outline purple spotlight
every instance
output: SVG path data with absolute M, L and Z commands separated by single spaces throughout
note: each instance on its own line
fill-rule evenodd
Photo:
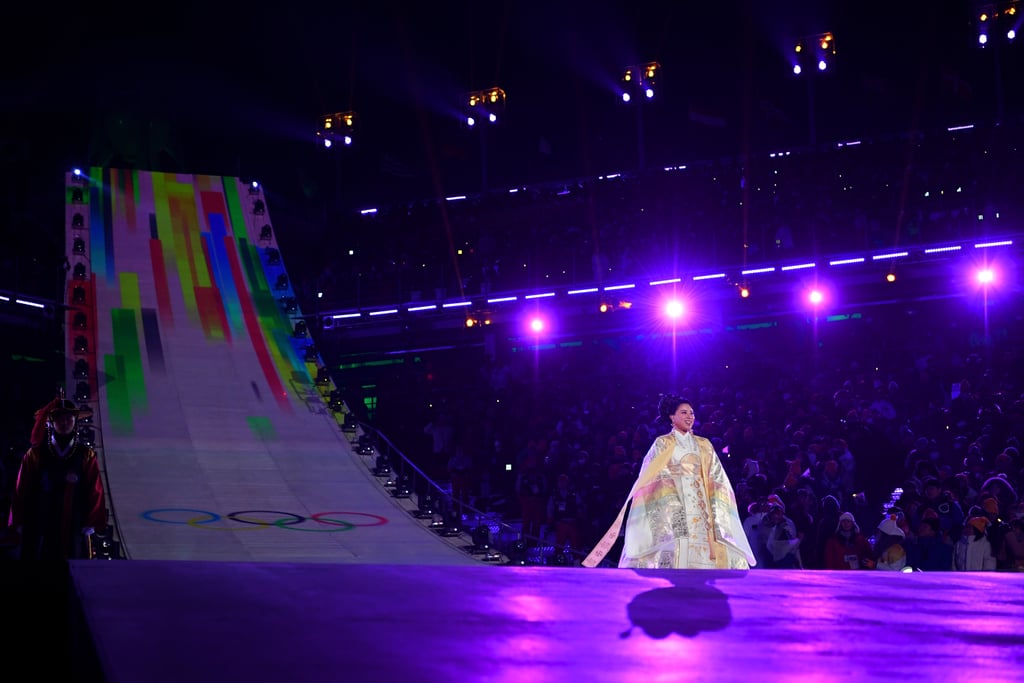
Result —
M 681 301 L 674 299 L 668 302 L 665 307 L 665 313 L 670 319 L 677 320 L 685 313 L 685 307 Z
M 330 139 L 326 138 L 323 140 L 323 144 L 325 148 L 329 148 L 332 146 L 332 142 Z
M 351 145 L 353 141 L 352 137 L 348 135 L 344 136 L 344 144 L 347 146 Z
M 648 99 L 652 99 L 654 96 L 654 91 L 653 89 L 648 87 L 645 91 L 645 94 Z
M 995 281 L 995 272 L 990 268 L 985 268 L 978 271 L 976 275 L 977 282 L 983 286 L 991 284 Z
M 544 320 L 539 317 L 534 317 L 530 319 L 529 324 L 530 330 L 536 334 L 540 333 L 544 330 L 545 326 Z
M 74 176 L 79 177 L 83 174 L 80 168 L 74 168 L 73 171 Z
M 497 121 L 497 117 L 495 113 L 490 113 L 488 118 L 490 123 L 494 123 Z
M 978 39 L 979 44 L 983 46 L 987 44 L 988 40 L 987 34 L 983 33 L 979 34 Z
M 1016 34 L 1016 30 L 1012 28 L 1008 30 L 1007 35 L 1007 39 L 1011 41 L 1015 40 Z
M 800 75 L 802 71 L 802 69 L 800 65 L 796 63 L 793 67 L 793 73 L 796 75 Z
M 827 68 L 827 64 L 825 60 L 821 59 L 818 63 L 818 67 L 819 71 L 825 71 Z
M 630 102 L 631 98 L 628 92 L 623 92 L 621 96 L 623 102 L 628 103 Z
M 814 289 L 809 293 L 808 298 L 811 304 L 816 306 L 821 304 L 824 300 L 824 293 L 818 289 Z
M 474 127 L 476 122 L 474 117 L 472 116 L 467 116 L 466 121 L 467 126 L 470 127 Z

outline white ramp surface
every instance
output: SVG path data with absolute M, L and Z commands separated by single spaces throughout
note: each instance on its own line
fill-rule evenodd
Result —
M 74 310 L 88 312 L 87 327 L 69 333 L 68 358 L 89 363 L 90 400 L 111 508 L 123 546 L 130 559 L 419 564 L 475 564 L 470 556 L 429 530 L 376 482 L 326 405 L 324 389 L 315 382 L 318 360 L 305 354 L 311 339 L 294 333 L 302 314 L 288 300 L 294 297 L 262 192 L 229 177 L 182 175 L 94 168 L 86 180 L 68 177 L 69 242 L 84 237 L 85 247 L 75 259 L 86 267 L 69 273 L 69 286 L 86 289 L 85 301 Z M 74 187 L 84 187 L 84 196 L 74 197 Z M 83 335 L 87 348 L 74 348 Z

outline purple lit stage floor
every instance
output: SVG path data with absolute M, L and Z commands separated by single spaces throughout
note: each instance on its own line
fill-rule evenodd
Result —
M 542 567 L 349 565 L 131 561 L 99 562 L 72 562 L 71 577 L 107 683 L 383 681 L 421 682 L 476 681 L 810 681 L 825 680 L 880 681 L 1024 680 L 1024 574 L 783 571 L 645 571 Z

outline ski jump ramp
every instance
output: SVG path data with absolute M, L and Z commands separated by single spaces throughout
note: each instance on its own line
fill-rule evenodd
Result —
M 319 360 L 307 336 L 295 333 L 299 312 L 262 191 L 235 178 L 96 168 L 67 176 L 67 346 L 69 395 L 93 409 L 94 440 L 104 469 L 111 517 L 129 559 L 466 565 L 477 561 L 427 528 L 376 481 L 327 404 L 329 389 L 316 381 Z

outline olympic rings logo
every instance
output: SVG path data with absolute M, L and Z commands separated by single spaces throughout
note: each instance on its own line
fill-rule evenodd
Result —
M 317 533 L 334 533 L 350 531 L 358 527 L 380 526 L 388 523 L 388 519 L 374 514 L 348 511 L 344 512 L 318 512 L 308 517 L 293 513 L 269 510 L 249 510 L 232 512 L 222 516 L 216 513 L 204 510 L 187 508 L 161 508 L 148 510 L 140 515 L 145 519 L 152 522 L 185 525 L 200 529 L 219 531 L 249 531 L 262 530 L 272 527 L 284 530 Z M 357 522 L 337 518 L 345 516 L 354 516 L 367 519 Z M 217 525 L 222 519 L 238 523 L 238 525 Z M 314 522 L 317 526 L 300 526 L 308 521 Z M 263 515 L 277 517 L 273 519 L 262 518 Z

